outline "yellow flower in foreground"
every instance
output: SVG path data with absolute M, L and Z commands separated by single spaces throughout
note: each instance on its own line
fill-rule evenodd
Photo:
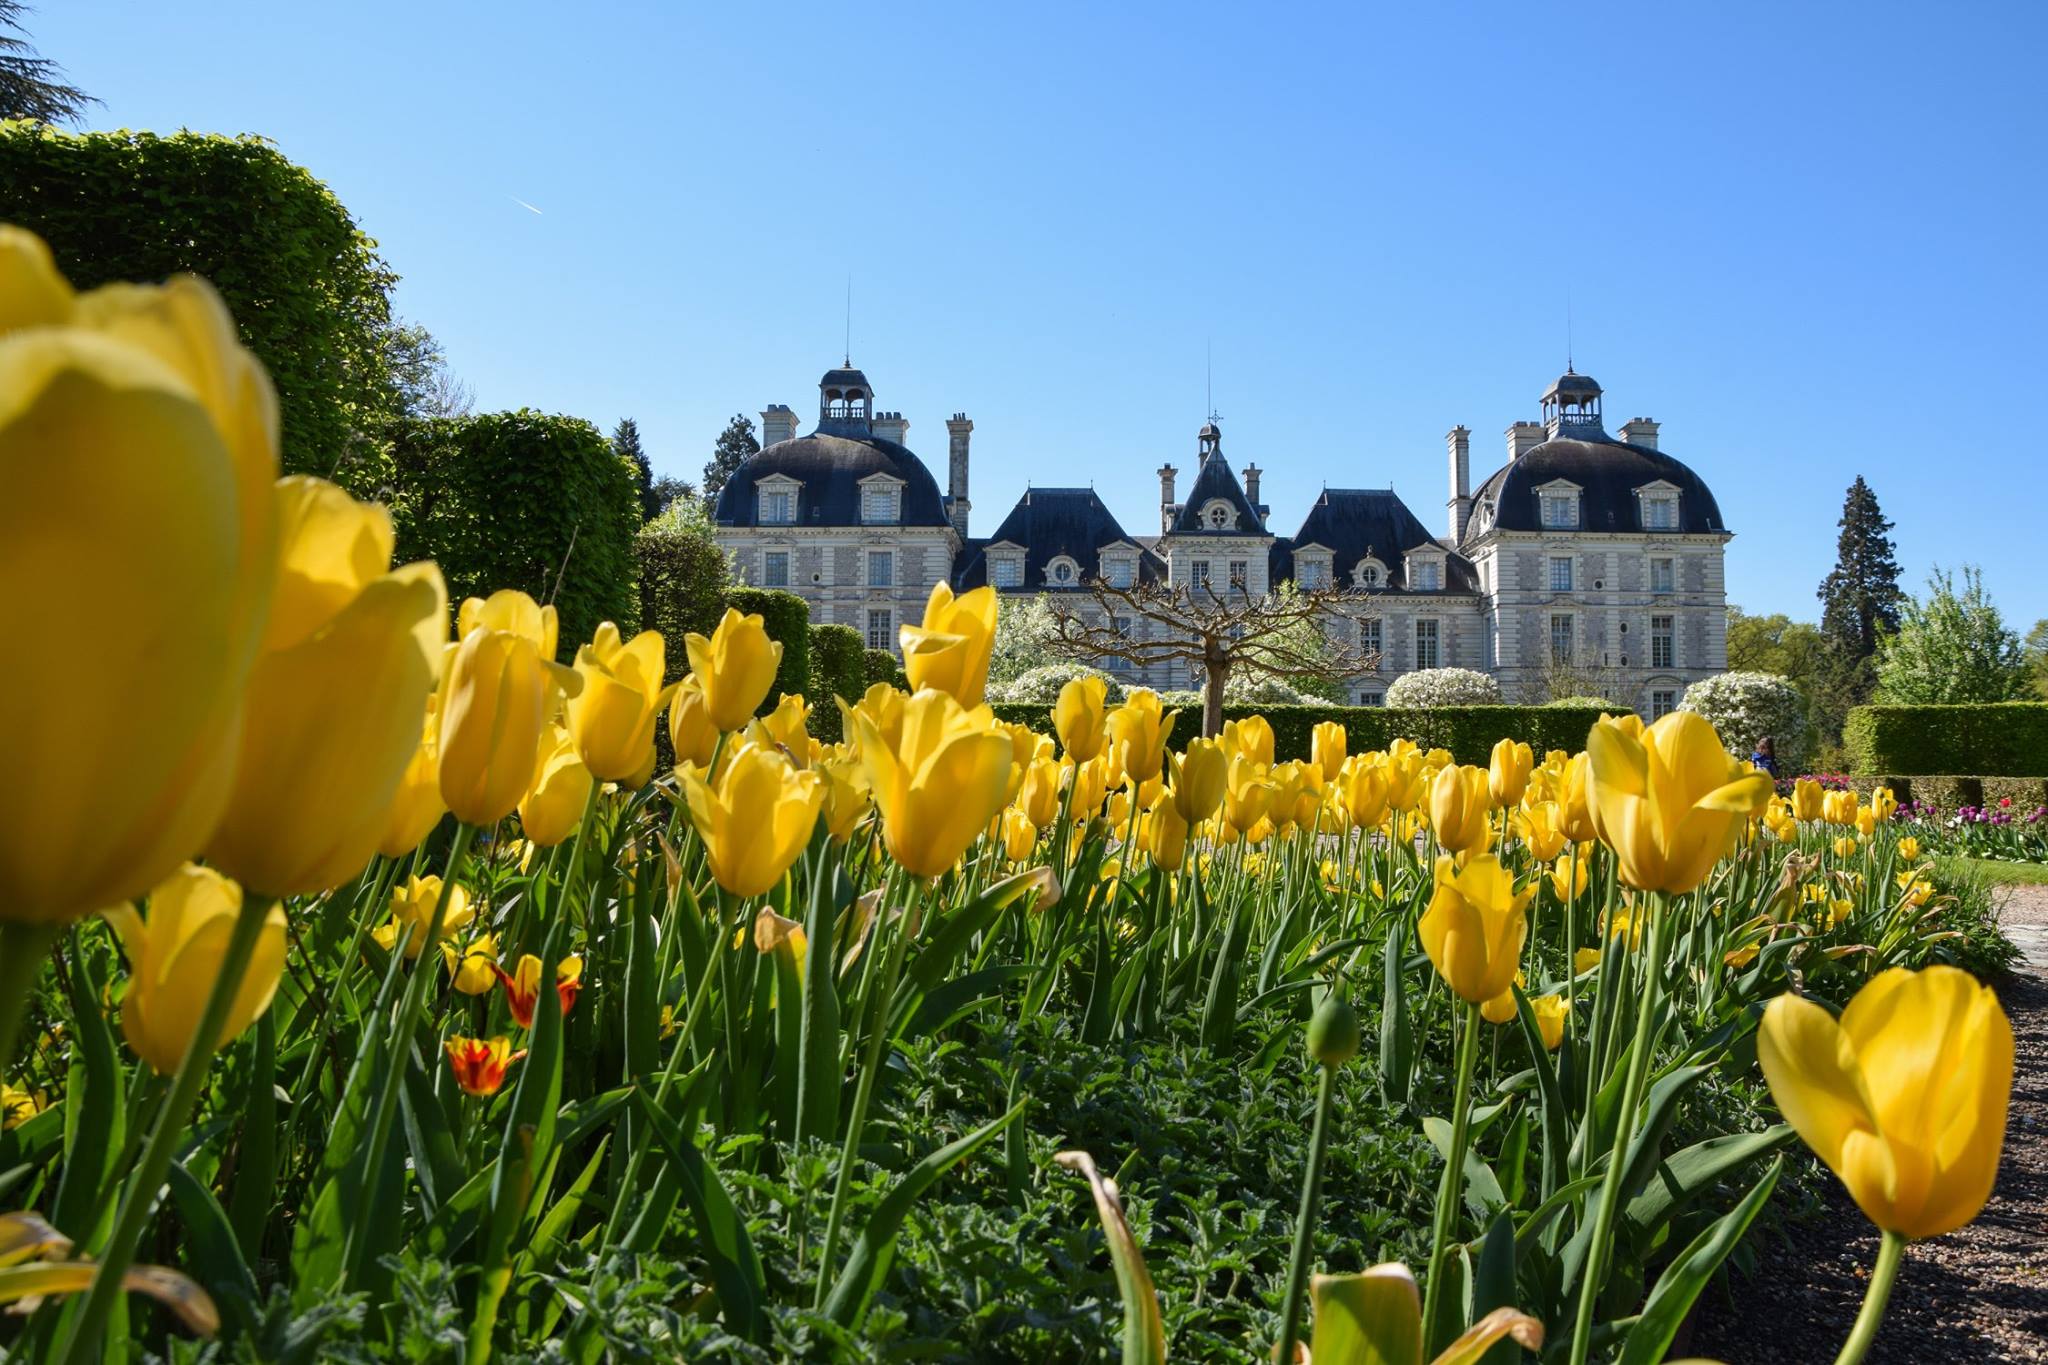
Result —
M 532 785 L 543 742 L 564 693 L 573 694 L 583 686 L 581 676 L 552 662 L 526 634 L 479 624 L 470 629 L 445 661 L 441 686 L 440 781 L 442 797 L 459 821 L 486 828 L 513 812 Z
M 594 779 L 580 758 L 568 728 L 555 721 L 543 737 L 529 791 L 517 802 L 521 828 L 528 842 L 540 847 L 554 847 L 578 833 Z
M 1127 776 L 1142 784 L 1160 774 L 1167 743 L 1179 713 L 1163 711 L 1158 693 L 1140 687 L 1130 692 L 1125 702 L 1106 716 L 1105 726 L 1108 742 L 1117 749 Z
M 438 713 L 437 694 L 429 696 L 420 742 L 400 779 L 377 851 L 388 857 L 399 857 L 412 852 L 438 823 L 447 810 L 439 794 Z
M 1347 762 L 1348 737 L 1344 726 L 1335 720 L 1316 723 L 1311 732 L 1311 761 L 1320 768 L 1326 783 L 1335 782 Z
M 1308 1358 L 1316 1365 L 1422 1365 L 1424 1354 L 1422 1304 L 1414 1277 L 1404 1264 L 1386 1263 L 1357 1274 L 1313 1276 L 1310 1284 L 1314 1315 Z M 1541 1321 L 1507 1306 L 1488 1313 L 1436 1356 L 1430 1365 L 1474 1365 L 1496 1343 L 1506 1338 L 1535 1353 L 1545 1340 Z
M 1488 772 L 1477 767 L 1453 765 L 1439 771 L 1431 786 L 1429 806 L 1430 819 L 1441 847 L 1456 854 L 1486 848 L 1490 830 L 1489 820 L 1491 804 Z
M 693 823 L 703 839 L 714 878 L 730 894 L 743 897 L 764 894 L 777 884 L 808 842 L 825 795 L 818 775 L 795 770 L 779 752 L 744 743 L 719 772 L 715 786 L 693 769 L 680 769 L 678 776 Z
M 719 732 L 709 717 L 701 685 L 695 674 L 683 678 L 672 696 L 667 715 L 668 730 L 677 765 L 708 766 L 714 753 Z
M 1524 910 L 1535 888 L 1514 889 L 1512 875 L 1491 854 L 1476 854 L 1461 868 L 1440 868 L 1434 894 L 1418 926 L 1425 952 L 1452 990 L 1470 1003 L 1483 1003 L 1502 994 L 1514 979 L 1528 925 Z
M 568 723 L 578 756 L 598 781 L 623 782 L 650 766 L 656 720 L 675 693 L 672 687 L 664 687 L 665 655 L 664 639 L 658 631 L 642 631 L 630 641 L 623 641 L 615 623 L 601 622 L 591 642 L 579 648 L 574 666 L 583 683 L 566 707 Z
M 1623 881 L 1637 888 L 1677 893 L 1693 890 L 1734 843 L 1748 818 L 1763 810 L 1772 792 L 1771 780 L 1730 757 L 1709 722 L 1693 712 L 1671 712 L 1633 738 L 1622 725 L 1602 721 L 1589 732 L 1587 793 L 1599 837 L 1616 852 Z
M 1003 805 L 1013 750 L 1009 735 L 995 728 L 986 708 L 965 709 L 948 693 L 926 688 L 913 695 L 904 707 L 901 738 L 889 744 L 866 717 L 856 713 L 861 756 L 882 821 L 884 840 L 891 855 L 914 876 L 933 878 L 950 869 Z
M 1173 788 L 1176 809 L 1185 823 L 1191 826 L 1198 825 L 1215 813 L 1224 798 L 1228 777 L 1228 758 L 1219 742 L 1213 739 L 1197 738 L 1191 740 L 1177 763 Z
M 1100 676 L 1087 675 L 1071 679 L 1062 687 L 1053 709 L 1054 726 L 1065 755 L 1076 763 L 1086 762 L 1101 753 L 1106 741 L 1106 684 Z
M 276 595 L 265 641 L 245 694 L 242 743 L 232 796 L 220 826 L 207 847 L 208 861 L 255 891 L 281 897 L 333 888 L 362 870 L 384 837 L 395 793 L 420 744 L 426 706 L 446 642 L 446 594 L 439 570 L 429 562 L 390 570 L 394 534 L 388 512 L 321 480 L 294 475 L 276 484 L 280 563 Z
M 105 912 L 120 937 L 132 969 L 122 1007 L 122 1033 L 135 1053 L 162 1075 L 173 1075 L 193 1040 L 243 901 L 243 889 L 213 870 L 187 864 L 151 891 L 146 919 L 130 904 Z M 282 910 L 273 905 L 266 915 L 246 971 L 218 1038 L 207 1049 L 209 1053 L 242 1033 L 267 1010 L 285 965 L 286 923 Z
M 1862 1210 L 1879 1228 L 1916 1240 L 1938 1236 L 1971 1222 L 1991 1193 L 2002 1146 L 2014 1061 L 2013 1031 L 1993 991 L 1960 969 L 1937 965 L 1916 973 L 1903 968 L 1888 969 L 1864 985 L 1837 1020 L 1813 1003 L 1787 994 L 1770 1003 L 1758 1032 L 1758 1057 L 1777 1105 L 1804 1141 L 1843 1182 Z
M 994 641 L 998 610 L 996 589 L 986 586 L 955 597 L 948 583 L 937 582 L 929 595 L 921 624 L 899 626 L 899 639 L 907 678 L 913 691 L 931 688 L 949 693 L 964 707 L 975 708 L 983 703 Z
M 1491 799 L 1496 806 L 1511 806 L 1520 801 L 1528 785 L 1534 762 L 1532 747 L 1526 743 L 1503 738 L 1496 743 L 1491 750 L 1488 776 Z
M 543 660 L 554 661 L 558 651 L 559 617 L 554 605 L 540 605 L 524 592 L 501 588 L 487 598 L 473 597 L 465 599 L 458 608 L 456 636 L 459 641 L 478 628 L 503 631 L 528 640 Z
M 715 728 L 723 733 L 738 730 L 756 712 L 773 686 L 783 655 L 782 644 L 769 638 L 762 615 L 744 615 L 729 607 L 710 638 L 690 633 L 684 643 L 692 672 L 703 694 L 706 714 Z
M 0 919 L 55 924 L 147 892 L 204 843 L 220 816 L 237 766 L 236 719 L 274 585 L 277 404 L 261 365 L 239 344 L 233 319 L 207 284 L 185 276 L 160 287 L 117 285 L 75 297 L 35 235 L 0 225 L 0 529 L 0 593 L 8 604 L 3 658 L 10 722 L 0 733 Z

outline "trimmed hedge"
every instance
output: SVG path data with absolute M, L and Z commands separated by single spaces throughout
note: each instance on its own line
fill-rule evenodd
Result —
M 1851 710 L 1843 736 L 1857 774 L 1874 776 L 1934 776 L 1966 774 L 1976 777 L 2048 777 L 2048 702 L 2013 702 L 1948 705 L 1865 705 Z
M 725 558 L 711 538 L 664 529 L 657 521 L 637 533 L 634 544 L 642 627 L 661 631 L 665 641 L 667 681 L 674 681 L 690 671 L 684 641 L 688 634 L 711 635 L 726 607 L 727 572 Z
M 811 684 L 810 640 L 811 630 L 808 605 L 800 596 L 782 590 L 736 587 L 725 592 L 724 604 L 745 614 L 763 616 L 766 633 L 784 647 L 774 686 L 761 706 L 759 714 L 770 712 L 785 693 L 807 694 Z
M 406 423 L 393 450 L 396 473 L 392 508 L 401 562 L 430 557 L 440 564 L 452 602 L 500 589 L 517 589 L 558 608 L 560 651 L 565 660 L 608 619 L 629 636 L 637 626 L 640 602 L 634 586 L 634 541 L 640 525 L 636 470 L 585 420 L 523 410 Z
M 1963 807 L 1988 808 L 2008 800 L 2023 813 L 2048 804 L 2048 779 L 1997 777 L 1987 778 L 1945 775 L 1861 777 L 1853 785 L 1866 791 L 1881 786 L 1889 787 L 1898 801 L 1931 807 L 1946 817 Z
M 1603 712 L 1590 708 L 1499 705 L 1418 709 L 1308 705 L 1300 706 L 1226 706 L 1226 720 L 1263 714 L 1274 729 L 1276 761 L 1310 758 L 1313 725 L 1330 719 L 1344 724 L 1351 753 L 1385 748 L 1395 737 L 1408 739 L 1425 748 L 1447 748 L 1459 763 L 1487 764 L 1493 745 L 1504 736 L 1529 743 L 1539 756 L 1552 748 L 1575 752 L 1583 748 L 1587 733 Z M 1054 733 L 1049 705 L 1000 703 L 993 708 L 998 718 L 1010 723 L 1023 723 L 1044 734 Z M 1184 713 L 1173 729 L 1172 746 L 1177 750 L 1200 732 L 1200 712 Z
M 227 303 L 243 340 L 269 371 L 280 401 L 282 468 L 332 478 L 360 496 L 375 496 L 391 477 L 385 426 L 399 411 L 383 348 L 391 318 L 388 291 L 397 278 L 330 189 L 264 139 L 183 132 L 167 135 L 131 131 L 74 133 L 31 122 L 0 123 L 0 217 L 45 238 L 61 271 L 81 290 L 116 281 L 154 282 L 184 271 L 206 277 Z
M 812 708 L 808 729 L 820 742 L 837 742 L 842 736 L 842 724 L 834 696 L 856 702 L 867 687 L 867 665 L 862 635 L 852 627 L 830 623 L 810 626 L 811 680 L 805 695 Z
M 879 683 L 900 687 L 907 687 L 907 678 L 900 663 L 892 652 L 886 649 L 870 649 L 864 651 L 867 686 L 872 686 Z

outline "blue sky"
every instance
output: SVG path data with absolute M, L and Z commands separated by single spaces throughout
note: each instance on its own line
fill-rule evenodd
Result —
M 1446 428 L 1473 428 L 1475 479 L 1498 464 L 1507 423 L 1531 417 L 1567 351 L 1607 388 L 1609 427 L 1638 414 L 1663 422 L 1663 445 L 1709 479 L 1731 528 L 1730 599 L 1749 609 L 1815 617 L 1845 485 L 1864 473 L 1893 520 L 1910 587 L 1935 563 L 1978 562 L 2013 625 L 2048 615 L 2041 487 L 2048 105 L 2037 92 L 2048 10 L 2040 6 L 1737 5 L 1201 6 L 761 6 L 207 3 L 196 7 L 49 0 L 30 23 L 40 47 L 105 104 L 89 125 L 263 133 L 335 188 L 401 275 L 399 309 L 434 330 L 484 407 L 537 406 L 611 424 L 635 416 L 658 468 L 695 478 L 724 419 L 780 400 L 812 414 L 818 374 L 839 360 L 850 276 L 853 356 L 943 479 L 944 417 L 959 409 L 975 418 L 974 533 L 989 533 L 1026 484 L 1094 484 L 1133 533 L 1153 530 L 1160 463 L 1192 468 L 1209 349 L 1228 455 L 1263 467 L 1276 531 L 1292 532 L 1319 486 L 1394 486 L 1432 528 L 1443 523 Z

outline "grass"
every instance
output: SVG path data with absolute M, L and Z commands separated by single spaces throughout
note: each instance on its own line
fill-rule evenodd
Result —
M 1994 885 L 2048 885 L 2048 865 L 2021 863 L 1962 857 L 1943 856 L 1936 859 L 1938 873 L 1946 879 L 1954 879 L 1966 874 L 1977 876 Z

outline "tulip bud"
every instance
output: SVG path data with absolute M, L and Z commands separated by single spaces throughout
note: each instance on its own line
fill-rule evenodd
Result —
M 1310 1057 L 1320 1065 L 1333 1069 L 1351 1060 L 1360 1049 L 1361 1029 L 1357 1013 L 1348 1000 L 1348 993 L 1341 984 L 1328 991 L 1312 1016 L 1307 1028 L 1307 1044 Z
M 1076 763 L 1084 763 L 1100 754 L 1106 740 L 1105 727 L 1106 684 L 1100 676 L 1089 675 L 1072 679 L 1063 685 L 1054 707 L 1054 725 L 1066 757 Z

